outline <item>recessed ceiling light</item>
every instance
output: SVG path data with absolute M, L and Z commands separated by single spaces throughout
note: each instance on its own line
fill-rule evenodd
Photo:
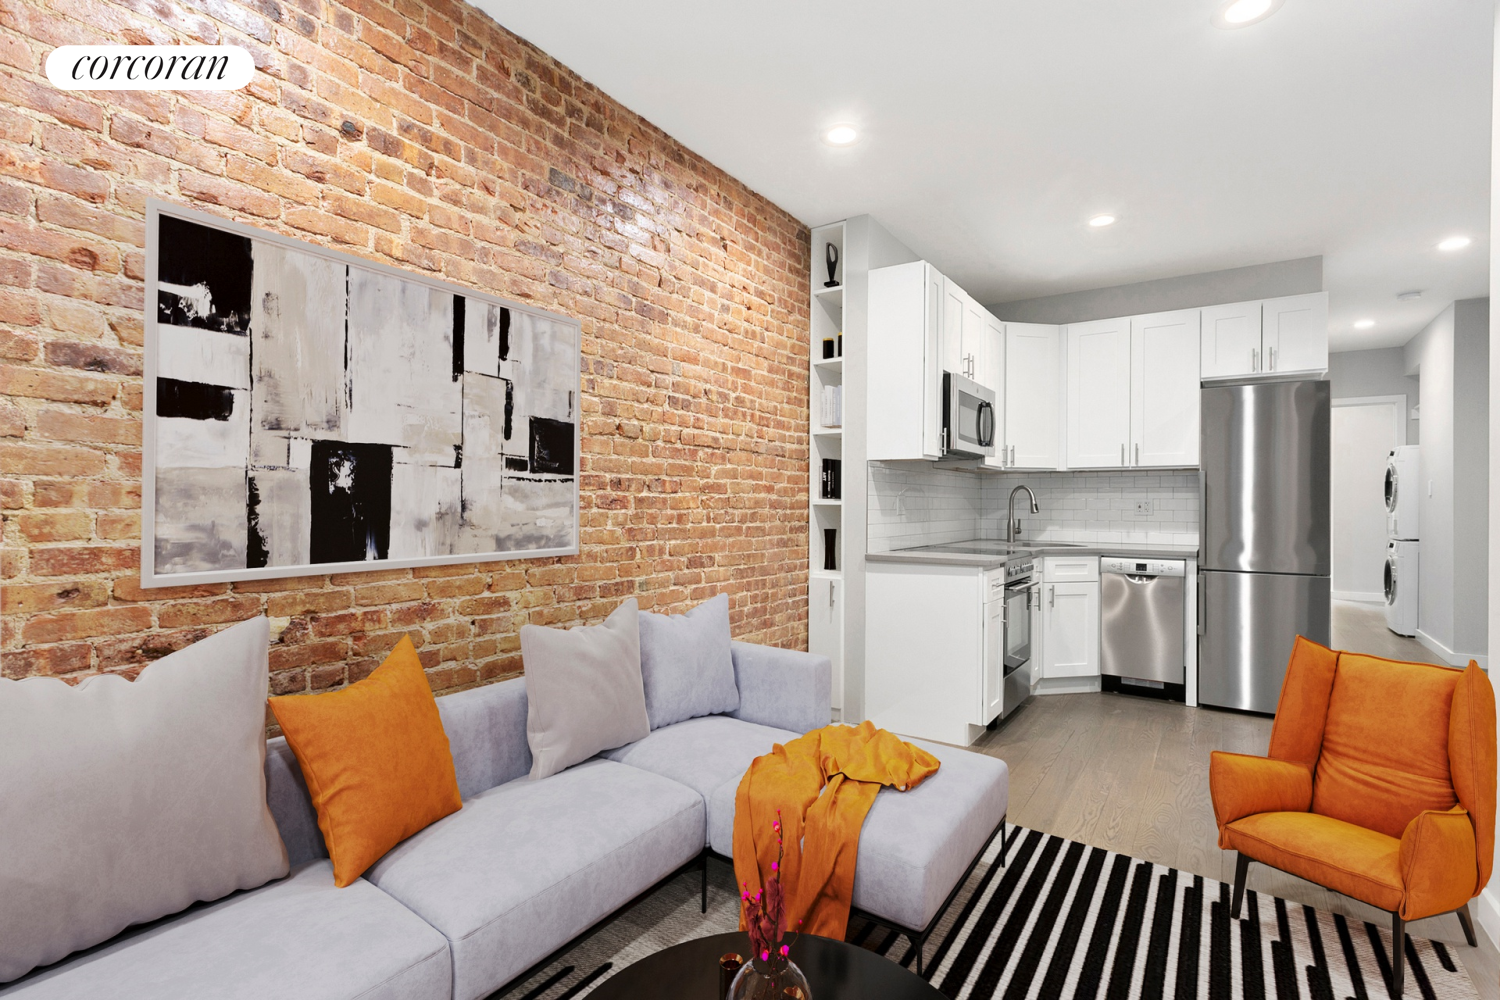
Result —
M 1413 301 L 1421 299 L 1423 295 L 1423 291 L 1419 289 L 1415 290 L 1410 290 L 1400 293 L 1396 296 L 1399 301 Z
M 1212 20 L 1215 25 L 1222 28 L 1239 28 L 1261 21 L 1276 11 L 1281 5 L 1282 0 L 1229 0 L 1219 7 Z
M 847 124 L 837 124 L 827 129 L 823 134 L 824 141 L 831 145 L 840 146 L 846 146 L 854 143 L 858 137 L 858 133 L 854 126 Z
M 1113 224 L 1117 221 L 1115 216 L 1110 214 L 1101 214 L 1093 217 L 1088 220 L 1089 227 L 1100 228 L 1109 226 Z
M 1463 249 L 1470 245 L 1472 241 L 1471 237 L 1460 235 L 1455 235 L 1444 239 L 1436 245 L 1438 249 L 1447 252 L 1451 252 Z
M 1366 318 L 1358 320 L 1353 323 L 1353 328 L 1363 330 L 1373 328 L 1376 322 L 1372 319 Z

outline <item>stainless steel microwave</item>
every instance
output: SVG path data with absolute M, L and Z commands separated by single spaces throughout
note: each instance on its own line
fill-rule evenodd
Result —
M 978 458 L 989 457 L 995 455 L 996 397 L 993 391 L 966 377 L 952 372 L 943 372 L 943 424 L 942 431 L 943 453 L 948 456 Z

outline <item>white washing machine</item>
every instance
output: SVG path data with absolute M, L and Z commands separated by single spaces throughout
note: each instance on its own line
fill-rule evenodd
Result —
M 1388 539 L 1415 540 L 1419 539 L 1420 455 L 1419 446 L 1400 446 L 1390 453 L 1384 486 L 1384 493 L 1388 524 Z
M 1384 574 L 1387 624 L 1391 631 L 1404 636 L 1414 636 L 1418 628 L 1419 597 L 1418 582 L 1419 558 L 1418 541 L 1391 540 L 1388 544 L 1388 552 Z

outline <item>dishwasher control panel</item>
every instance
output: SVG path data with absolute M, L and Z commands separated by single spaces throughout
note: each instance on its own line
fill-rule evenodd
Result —
M 1101 572 L 1106 573 L 1147 576 L 1164 576 L 1181 577 L 1185 576 L 1185 560 L 1171 560 L 1135 559 L 1107 557 L 1101 560 Z

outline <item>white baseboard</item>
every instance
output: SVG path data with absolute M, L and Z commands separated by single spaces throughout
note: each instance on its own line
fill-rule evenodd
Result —
M 1475 914 L 1483 931 L 1495 945 L 1500 946 L 1500 888 L 1491 883 L 1475 900 Z
M 1033 691 L 1034 695 L 1047 695 L 1100 692 L 1102 683 L 1098 677 L 1078 677 L 1076 678 L 1065 678 L 1043 679 L 1034 686 Z
M 1372 592 L 1332 591 L 1331 596 L 1332 600 L 1385 605 L 1386 601 L 1383 593 Z
M 1466 667 L 1471 659 L 1477 662 L 1482 669 L 1488 670 L 1487 655 L 1483 654 L 1465 654 L 1456 652 L 1419 628 L 1415 636 L 1426 648 L 1452 666 L 1460 668 Z

